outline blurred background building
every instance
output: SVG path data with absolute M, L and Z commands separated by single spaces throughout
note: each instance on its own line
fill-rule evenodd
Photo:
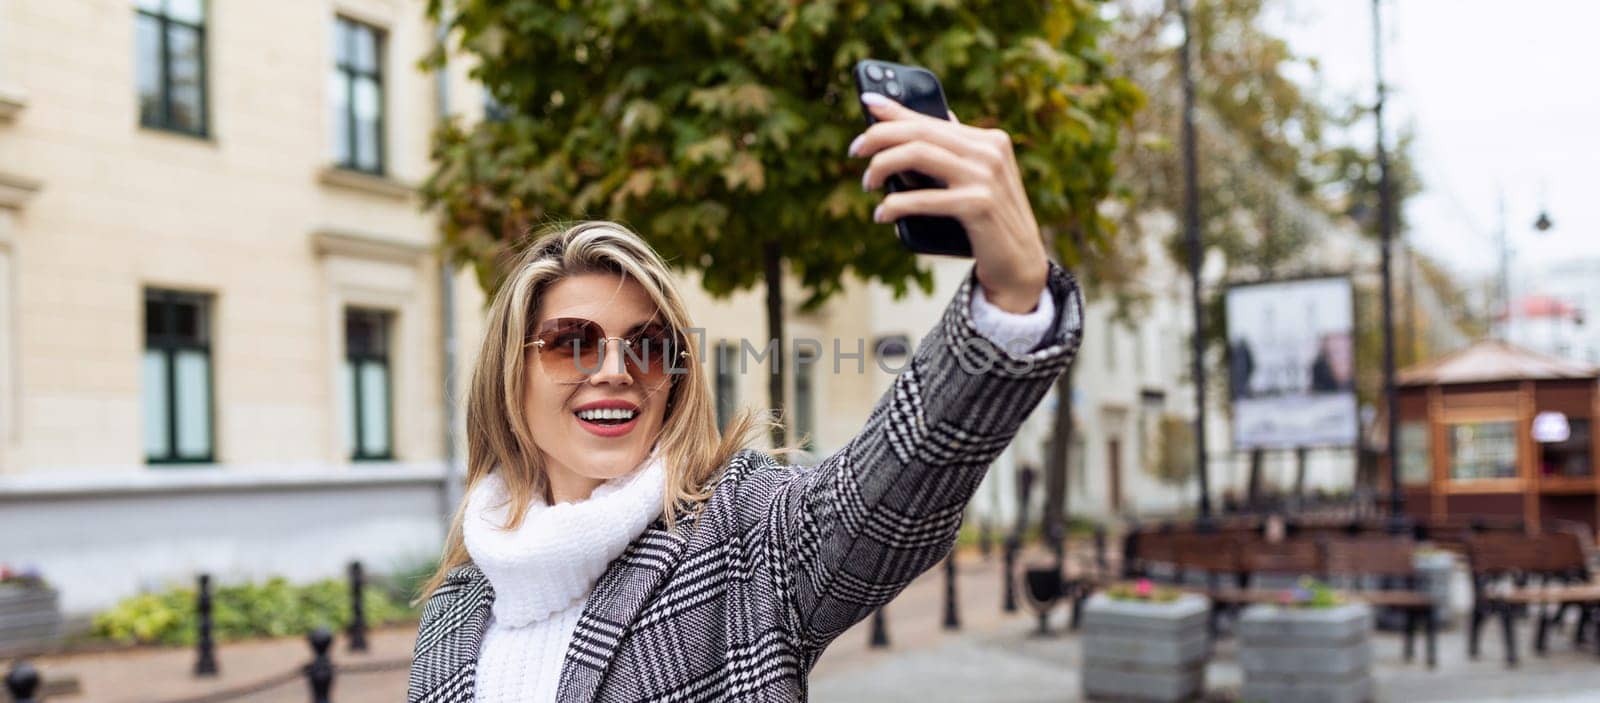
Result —
M 1590 364 L 1600 364 L 1600 325 L 1593 324 L 1590 318 L 1600 307 L 1600 258 L 1579 257 L 1568 260 L 1535 266 L 1524 272 L 1522 289 L 1527 292 L 1512 302 L 1505 321 L 1507 340 L 1522 347 Z
M 436 227 L 418 208 L 413 186 L 428 172 L 429 136 L 449 83 L 415 70 L 415 61 L 435 40 L 416 5 L 376 0 L 210 3 L 199 0 L 0 3 L 0 411 L 0 554 L 8 563 L 38 563 L 73 612 L 103 605 L 140 587 L 208 569 L 223 578 L 328 576 L 356 557 L 376 568 L 433 555 L 439 545 L 449 416 L 445 399 L 447 320 L 472 315 L 471 296 L 452 298 L 432 248 Z

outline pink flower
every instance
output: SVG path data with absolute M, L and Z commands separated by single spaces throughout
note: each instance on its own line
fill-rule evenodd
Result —
M 1153 595 L 1154 588 L 1153 583 L 1148 579 L 1140 579 L 1136 584 L 1135 591 L 1136 595 L 1142 598 L 1147 598 Z

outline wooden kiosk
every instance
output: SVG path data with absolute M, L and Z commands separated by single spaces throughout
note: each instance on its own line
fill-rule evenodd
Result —
M 1600 418 L 1600 368 L 1528 350 L 1499 341 L 1486 341 L 1401 371 L 1397 375 L 1400 474 L 1406 513 L 1414 518 L 1450 522 L 1482 518 L 1493 520 L 1520 519 L 1531 530 L 1545 529 L 1558 520 L 1582 522 L 1592 530 L 1600 523 L 1600 471 L 1592 445 L 1595 421 Z

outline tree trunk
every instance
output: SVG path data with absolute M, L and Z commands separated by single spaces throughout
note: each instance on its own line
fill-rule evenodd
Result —
M 785 363 L 784 313 L 782 283 L 782 250 L 778 242 L 766 242 L 763 252 L 765 268 L 766 303 L 768 335 L 772 343 L 771 371 L 769 375 L 769 404 L 774 418 L 781 421 L 772 429 L 772 443 L 775 448 L 784 446 L 787 441 L 787 419 L 784 415 Z
M 1057 398 L 1052 436 L 1045 461 L 1043 526 L 1045 535 L 1049 536 L 1053 525 L 1064 529 L 1068 494 L 1069 451 L 1074 430 L 1074 419 L 1072 415 L 1072 400 L 1075 366 L 1071 366 L 1056 379 L 1056 392 Z

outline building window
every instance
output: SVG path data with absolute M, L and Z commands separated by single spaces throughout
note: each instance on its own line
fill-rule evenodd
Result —
M 385 170 L 383 73 L 384 33 L 380 29 L 342 17 L 336 17 L 333 52 L 335 63 L 329 82 L 329 99 L 332 115 L 332 145 L 335 162 L 340 167 L 382 176 Z
M 207 135 L 207 117 L 205 7 L 203 0 L 136 0 L 136 69 L 141 125 L 199 136 Z
M 738 348 L 734 343 L 727 340 L 719 340 L 716 346 L 715 369 L 716 413 L 718 428 L 726 428 L 737 410 L 737 379 L 736 372 Z
M 815 448 L 815 371 L 819 355 L 817 350 L 807 347 L 796 348 L 794 375 L 795 399 L 793 408 L 794 418 L 794 429 L 803 449 L 810 451 Z
M 1517 477 L 1515 423 L 1511 421 L 1451 424 L 1448 430 L 1450 464 L 1450 478 L 1454 480 L 1512 478 Z
M 1540 443 L 1541 469 L 1543 475 L 1558 477 L 1587 477 L 1592 475 L 1590 420 L 1573 418 L 1569 420 L 1570 433 L 1568 439 L 1562 442 Z
M 1421 421 L 1401 422 L 1399 429 L 1399 446 L 1400 478 L 1404 484 L 1429 484 L 1432 478 L 1431 435 L 1429 424 Z
M 341 371 L 341 382 L 346 430 L 346 448 L 353 461 L 393 460 L 392 431 L 391 371 L 388 342 L 391 336 L 389 312 L 348 308 L 345 315 L 346 355 Z
M 147 290 L 145 297 L 145 350 L 142 369 L 143 385 L 144 448 L 147 462 L 153 464 L 214 462 L 213 403 L 213 378 L 210 344 L 210 302 L 207 296 L 163 290 Z

